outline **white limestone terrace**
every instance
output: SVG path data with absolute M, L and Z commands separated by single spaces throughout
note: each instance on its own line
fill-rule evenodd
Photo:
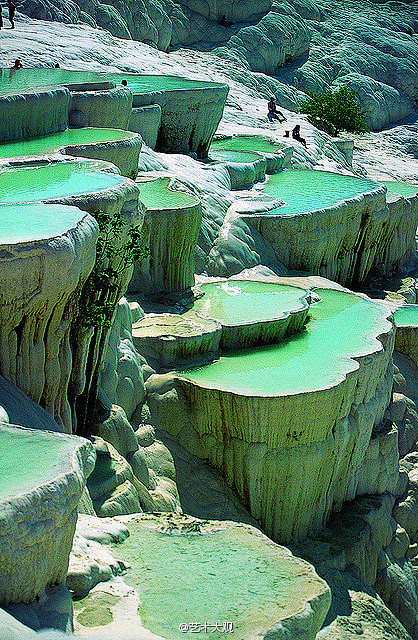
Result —
M 140 199 L 145 208 L 144 221 L 142 229 L 144 243 L 149 249 L 149 255 L 140 263 L 135 265 L 134 272 L 128 290 L 142 295 L 179 292 L 193 287 L 195 269 L 194 252 L 202 218 L 201 199 L 177 187 L 169 176 L 153 179 L 149 179 L 146 173 L 141 173 L 136 182 L 140 189 Z
M 2 477 L 0 485 L 0 559 L 2 569 L 0 579 L 0 599 L 3 603 L 18 602 L 33 602 L 49 585 L 65 582 L 70 552 L 77 519 L 77 504 L 84 489 L 86 480 L 94 466 L 95 456 L 91 443 L 81 438 L 40 430 L 36 430 L 1 424 L 0 430 Z
M 48 135 L 26 138 L 22 140 L 0 143 L 0 164 L 11 159 L 33 156 L 49 156 L 59 153 L 66 155 L 103 160 L 115 164 L 123 176 L 135 178 L 137 173 L 139 155 L 142 144 L 142 139 L 138 134 L 122 130 L 102 128 L 84 127 L 86 128 L 69 129 Z
M 199 157 L 205 157 L 211 139 L 221 118 L 228 91 L 227 85 L 214 82 L 156 75 L 117 73 L 102 73 L 43 67 L 39 69 L 2 69 L 0 73 L 0 113 L 5 112 L 0 131 L 0 137 L 19 137 L 18 131 L 12 135 L 11 131 L 17 125 L 3 126 L 22 119 L 22 133 L 34 135 L 39 134 L 38 114 L 29 112 L 26 104 L 33 101 L 32 91 L 39 99 L 43 95 L 48 100 L 48 92 L 43 87 L 62 85 L 71 91 L 71 100 L 69 106 L 69 122 L 74 126 L 98 125 L 122 127 L 117 122 L 119 110 L 114 103 L 115 96 L 124 99 L 128 109 L 158 104 L 161 108 L 157 143 L 160 149 L 171 151 L 194 152 Z M 109 114 L 111 125 L 103 117 L 103 101 L 115 113 Z M 14 94 L 13 118 L 7 112 Z M 126 129 L 130 116 L 129 112 L 125 121 Z M 122 81 L 128 84 L 128 88 L 120 86 Z M 110 90 L 101 90 L 108 83 Z
M 65 432 L 72 433 L 72 418 L 67 393 L 73 366 L 69 342 L 70 328 L 74 315 L 77 292 L 84 284 L 94 264 L 95 248 L 98 235 L 98 225 L 92 217 L 76 207 L 69 207 L 59 204 L 51 205 L 39 204 L 0 204 L 1 281 L 0 338 L 2 346 L 0 358 L 0 371 L 3 376 L 15 384 L 31 399 L 42 406 Z M 73 370 L 74 379 L 78 380 L 84 372 Z
M 380 423 L 391 397 L 392 383 L 392 356 L 394 335 L 389 309 L 364 297 L 353 294 L 332 283 L 313 278 L 269 279 L 272 290 L 275 282 L 304 288 L 317 284 L 320 301 L 310 307 L 309 320 L 303 330 L 277 343 L 245 350 L 223 351 L 212 363 L 171 376 L 167 374 L 151 376 L 147 381 L 148 401 L 154 423 L 169 431 L 187 449 L 221 470 L 227 482 L 237 490 L 239 497 L 272 538 L 283 543 L 298 539 L 323 526 L 332 509 L 339 509 L 343 501 L 353 499 L 359 490 L 360 471 L 372 433 L 372 428 Z M 386 488 L 390 490 L 397 478 L 389 474 Z M 240 284 L 230 279 L 231 287 Z M 243 304 L 251 304 L 251 295 Z

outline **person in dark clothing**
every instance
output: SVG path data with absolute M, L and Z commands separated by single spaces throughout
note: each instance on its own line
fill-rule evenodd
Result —
M 3 26 L 3 21 L 2 12 L 2 8 L 0 4 L 0 30 Z
M 306 149 L 307 145 L 306 140 L 300 136 L 300 125 L 297 125 L 293 128 L 292 133 L 292 138 L 302 143 L 305 147 Z
M 271 97 L 270 101 L 268 103 L 268 118 L 271 123 L 275 119 L 279 120 L 279 122 L 284 122 L 287 120 L 283 113 L 278 110 L 275 102 L 275 98 Z
M 23 65 L 20 59 L 16 59 L 13 64 L 12 69 L 17 70 L 22 68 L 23 66 Z
M 9 20 L 11 24 L 11 28 L 14 29 L 15 27 L 14 21 L 14 17 L 16 9 L 16 7 L 12 1 L 13 0 L 8 0 L 8 4 Z

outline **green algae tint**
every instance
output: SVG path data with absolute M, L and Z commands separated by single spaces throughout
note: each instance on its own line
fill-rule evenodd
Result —
M 144 626 L 155 634 L 175 640 L 194 637 L 224 639 L 227 634 L 240 640 L 249 627 L 265 628 L 283 616 L 284 609 L 291 608 L 293 590 L 301 581 L 295 569 L 284 567 L 274 545 L 260 544 L 259 537 L 250 542 L 233 531 L 218 531 L 202 535 L 194 534 L 169 535 L 141 526 L 128 525 L 131 536 L 115 548 L 116 557 L 132 565 L 124 577 L 125 582 L 137 589 L 142 605 L 139 612 Z M 183 633 L 178 630 L 181 623 L 222 623 L 231 621 L 234 626 L 234 634 L 216 631 Z
M 189 371 L 180 375 L 201 386 L 225 390 L 244 395 L 263 396 L 273 396 L 294 394 L 317 390 L 333 386 L 340 382 L 347 373 L 358 368 L 358 364 L 350 358 L 381 350 L 381 345 L 376 336 L 389 326 L 388 317 L 390 313 L 384 306 L 349 293 L 319 288 L 320 302 L 310 307 L 309 320 L 305 328 L 301 333 L 293 335 L 279 343 L 250 350 L 226 352 L 214 363 L 198 369 Z
M 26 138 L 22 141 L 9 142 L 0 144 L 0 158 L 5 158 L 29 156 L 34 155 L 43 155 L 53 153 L 62 147 L 77 145 L 118 141 L 132 138 L 135 134 L 130 132 L 114 129 L 84 128 L 77 129 L 68 129 L 62 132 L 52 134 L 33 138 Z
M 418 305 L 408 304 L 397 309 L 394 313 L 395 324 L 400 327 L 405 327 L 409 326 L 418 327 Z
M 170 178 L 158 178 L 158 179 L 146 182 L 141 182 L 137 183 L 140 188 L 140 194 L 139 198 L 146 208 L 151 210 L 156 209 L 170 209 L 190 207 L 198 204 L 199 199 L 193 195 L 167 188 L 170 182 Z
M 126 179 L 118 175 L 84 169 L 78 162 L 58 162 L 53 164 L 41 165 L 34 165 L 22 168 L 7 169 L 0 173 L 0 203 L 25 202 L 32 202 L 97 192 L 123 183 Z
M 392 192 L 397 193 L 407 198 L 414 196 L 418 194 L 418 187 L 407 183 L 398 182 L 382 181 L 380 183 L 386 186 L 388 192 Z
M 65 462 L 64 458 L 74 449 L 75 445 L 71 440 L 56 434 L 51 435 L 42 431 L 36 432 L 17 429 L 12 432 L 7 429 L 0 431 L 0 494 L 2 498 L 9 495 L 15 495 L 30 490 L 62 473 Z
M 285 170 L 270 176 L 264 187 L 263 192 L 268 195 L 280 198 L 287 202 L 284 206 L 268 211 L 263 215 L 291 215 L 328 208 L 350 198 L 377 191 L 381 185 L 368 179 L 320 171 L 306 170 Z
M 0 204 L 0 244 L 16 244 L 50 238 L 58 236 L 73 228 L 85 217 L 86 213 L 75 207 L 56 204 Z
M 263 158 L 259 155 L 250 151 L 243 151 L 227 150 L 220 149 L 216 150 L 210 152 L 210 158 L 218 162 L 225 162 L 248 163 L 252 163 Z
M 200 286 L 205 295 L 194 303 L 193 312 L 200 312 L 216 320 L 225 325 L 248 324 L 255 322 L 273 320 L 287 315 L 291 311 L 306 309 L 307 305 L 305 298 L 307 294 L 306 290 L 286 285 L 277 285 L 269 283 L 252 281 L 227 281 L 221 283 L 217 282 L 205 284 Z
M 17 70 L 4 68 L 0 70 L 0 94 L 14 93 L 36 87 L 113 81 L 119 86 L 123 78 L 127 80 L 129 89 L 134 93 L 148 93 L 152 91 L 158 91 L 176 89 L 188 89 L 216 87 L 223 86 L 219 83 L 191 80 L 183 77 L 116 73 L 105 73 L 89 71 L 79 71 L 62 69 L 40 68 L 24 68 Z
M 276 153 L 281 150 L 277 143 L 274 143 L 260 137 L 248 135 L 236 136 L 229 138 L 212 140 L 209 155 L 211 155 L 213 151 L 220 149 L 224 150 L 253 151 L 268 153 Z

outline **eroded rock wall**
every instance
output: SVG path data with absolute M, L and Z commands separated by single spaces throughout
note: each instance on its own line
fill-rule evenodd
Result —
M 24 139 L 28 137 L 40 136 L 65 130 L 68 126 L 68 112 L 70 100 L 70 92 L 65 88 L 61 87 L 42 91 L 22 91 L 18 94 L 0 96 L 0 142 Z
M 71 126 L 76 127 L 104 127 L 122 129 L 127 130 L 132 108 L 132 93 L 126 88 L 117 87 L 114 89 L 99 91 L 79 91 L 71 93 L 71 101 L 69 107 L 69 121 Z
M 69 454 L 65 463 L 61 460 L 53 476 L 30 490 L 4 498 L 0 502 L 0 558 L 2 570 L 0 580 L 0 602 L 31 602 L 44 591 L 48 585 L 63 583 L 66 577 L 70 553 L 77 520 L 77 505 L 85 485 L 86 480 L 94 465 L 94 455 L 91 444 L 85 440 L 74 438 L 73 450 Z M 43 438 L 67 438 L 67 436 L 45 432 Z M 13 430 L 12 426 L 2 426 L 1 430 Z M 26 435 L 30 438 L 30 430 L 24 430 Z
M 228 85 L 220 85 L 216 87 L 207 87 L 203 89 L 171 90 L 134 95 L 133 106 L 139 107 L 155 104 L 161 105 L 161 125 L 157 141 L 157 149 L 166 152 L 195 152 L 200 159 L 206 157 L 213 136 L 221 119 L 228 92 Z
M 72 419 L 67 393 L 73 362 L 70 344 L 70 332 L 76 298 L 94 264 L 98 227 L 91 216 L 85 215 L 76 227 L 56 238 L 3 246 L 0 262 L 0 346 L 0 373 L 12 382 L 28 396 L 46 410 L 65 431 L 71 433 Z

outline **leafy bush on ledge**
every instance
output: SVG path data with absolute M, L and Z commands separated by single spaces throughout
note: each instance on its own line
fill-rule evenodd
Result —
M 299 112 L 307 115 L 312 124 L 334 135 L 338 135 L 341 130 L 356 133 L 368 132 L 369 130 L 364 118 L 366 110 L 362 109 L 359 104 L 355 95 L 348 87 L 343 86 L 334 92 L 329 91 L 322 94 L 310 94 L 309 99 L 299 105 Z

